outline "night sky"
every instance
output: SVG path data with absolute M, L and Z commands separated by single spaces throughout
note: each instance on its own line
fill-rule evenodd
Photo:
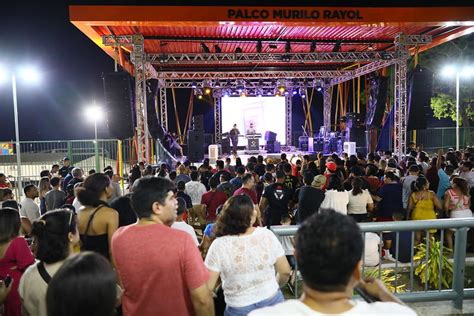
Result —
M 42 83 L 38 86 L 32 86 L 18 81 L 18 102 L 21 140 L 76 139 L 93 139 L 93 125 L 84 119 L 81 110 L 95 99 L 99 103 L 103 103 L 102 73 L 114 72 L 113 60 L 69 22 L 68 4 L 136 4 L 136 1 L 102 1 L 98 2 L 74 1 L 36 1 L 6 1 L 2 2 L 0 13 L 0 63 L 7 67 L 15 65 L 28 64 L 36 65 L 42 72 Z M 14 126 L 11 84 L 8 80 L 0 85 L 0 142 L 14 139 Z M 299 5 L 351 5 L 350 1 L 298 1 Z M 432 1 L 412 1 L 408 0 L 396 1 L 383 2 L 407 6 L 418 5 L 432 5 Z M 177 4 L 197 5 L 195 1 L 176 1 L 142 1 L 142 4 Z M 105 122 L 99 126 L 99 138 L 108 138 Z M 360 5 L 380 5 L 381 1 L 366 0 L 354 2 Z M 259 1 L 259 5 L 278 5 L 279 1 Z M 225 4 L 221 1 L 203 1 L 198 4 Z M 254 1 L 240 0 L 238 5 L 253 5 Z M 453 5 L 453 1 L 441 0 L 437 4 Z M 469 5 L 471 1 L 454 1 L 459 5 Z M 237 4 L 232 1 L 227 1 L 228 4 Z

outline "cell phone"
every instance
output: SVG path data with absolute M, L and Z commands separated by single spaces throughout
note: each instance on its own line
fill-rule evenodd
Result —
M 379 301 L 379 299 L 366 292 L 366 291 L 359 286 L 356 286 L 354 289 L 356 293 L 362 297 L 366 302 L 371 303 Z
M 4 278 L 3 282 L 4 281 L 6 287 L 10 287 L 9 286 L 12 280 L 12 277 L 9 275 L 8 275 Z

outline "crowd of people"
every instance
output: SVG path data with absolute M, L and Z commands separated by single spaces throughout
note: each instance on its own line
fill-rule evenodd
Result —
M 379 280 L 364 280 L 360 271 L 361 265 L 380 265 L 379 244 L 385 260 L 411 261 L 409 245 L 401 237 L 397 248 L 392 234 L 366 234 L 364 240 L 356 222 L 413 220 L 472 217 L 472 197 L 474 186 L 474 150 L 439 152 L 430 156 L 411 144 L 407 156 L 397 157 L 390 152 L 349 155 L 287 157 L 284 153 L 277 159 L 250 157 L 245 165 L 240 158 L 220 160 L 213 167 L 207 158 L 198 167 L 187 161 L 171 166 L 164 163 L 157 167 L 140 163 L 131 168 L 125 196 L 112 167 L 106 167 L 103 172 L 89 171 L 87 176 L 66 158 L 62 164 L 41 172 L 39 184 L 26 184 L 23 189 L 24 197 L 19 203 L 15 200 L 11 186 L 4 174 L 0 174 L 0 278 L 0 297 L 6 315 L 194 315 L 316 315 L 332 313 L 375 314 L 391 313 L 410 315 L 415 313 L 393 296 Z M 301 300 L 285 301 L 281 288 L 296 277 L 296 265 L 301 273 L 305 286 Z M 297 236 L 277 239 L 268 226 L 300 224 Z M 356 287 L 383 302 L 371 304 L 351 301 L 352 293 Z M 446 230 L 446 247 L 453 247 L 453 232 Z M 423 242 L 423 232 L 415 232 L 415 243 Z

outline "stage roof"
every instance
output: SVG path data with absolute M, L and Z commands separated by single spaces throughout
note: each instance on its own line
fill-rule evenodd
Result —
M 464 35 L 474 32 L 474 7 L 295 7 L 180 6 L 70 6 L 70 21 L 113 58 L 117 58 L 117 54 L 112 47 L 103 45 L 101 35 L 125 35 L 140 34 L 144 36 L 144 49 L 146 54 L 194 54 L 203 53 L 202 42 L 209 48 L 211 53 L 216 53 L 216 44 L 222 53 L 234 53 L 238 47 L 244 53 L 257 53 L 257 43 L 261 42 L 261 53 L 308 53 L 314 47 L 316 52 L 389 51 L 394 49 L 393 41 L 398 32 L 410 35 L 431 35 L 433 39 L 432 43 L 418 48 L 422 51 Z M 154 64 L 155 68 L 160 71 L 175 71 L 242 70 L 333 69 L 349 66 L 351 63 L 318 63 L 304 64 L 293 62 L 288 63 L 261 61 L 236 60 L 224 65 L 218 62 L 171 64 Z M 120 63 L 131 72 L 130 52 L 128 47 L 120 47 Z

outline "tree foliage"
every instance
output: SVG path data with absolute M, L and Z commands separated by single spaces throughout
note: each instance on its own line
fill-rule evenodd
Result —
M 431 106 L 433 110 L 435 119 L 448 118 L 456 121 L 456 109 L 455 88 L 456 90 L 455 78 L 443 78 L 440 74 L 443 66 L 449 64 L 460 64 L 458 65 L 474 64 L 474 33 L 440 45 L 420 54 L 420 65 L 435 73 L 435 78 L 433 84 L 433 96 L 431 100 Z M 460 125 L 464 123 L 465 126 L 470 126 L 469 120 L 474 120 L 474 78 L 461 78 L 460 85 Z

